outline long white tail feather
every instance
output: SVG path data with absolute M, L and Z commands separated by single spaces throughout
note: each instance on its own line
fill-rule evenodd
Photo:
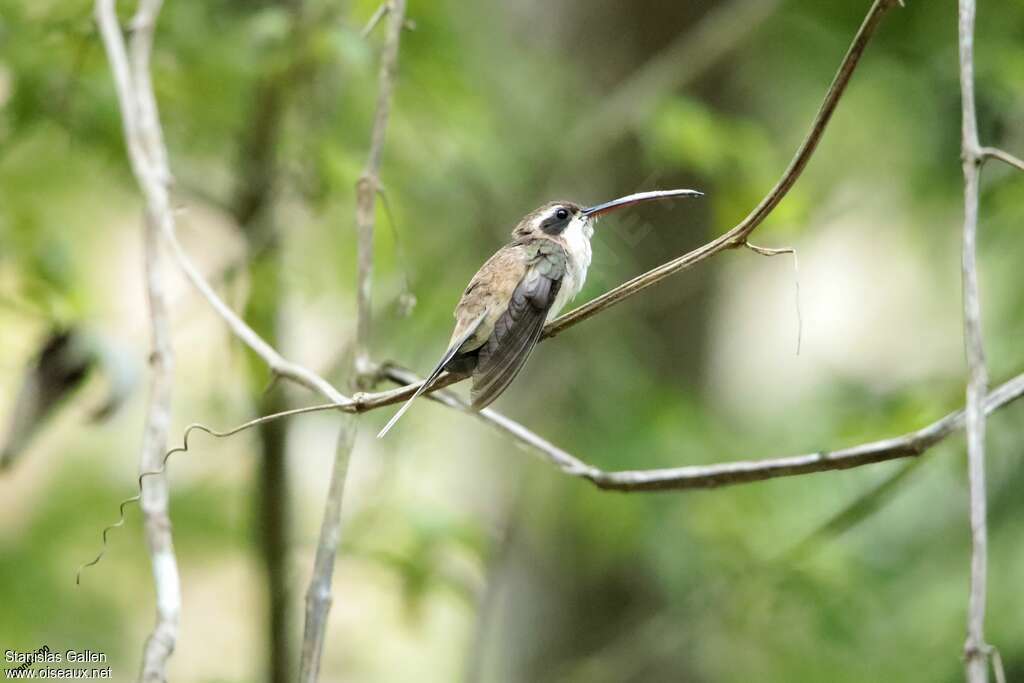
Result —
M 475 332 L 486 316 L 486 310 L 469 327 L 466 333 L 450 346 L 434 369 L 412 396 L 386 424 L 377 435 L 378 439 L 383 438 L 411 406 L 414 401 L 424 393 L 443 371 L 445 367 L 459 351 L 463 345 Z

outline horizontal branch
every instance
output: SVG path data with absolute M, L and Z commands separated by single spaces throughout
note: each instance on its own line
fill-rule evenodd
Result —
M 522 425 L 490 409 L 474 413 L 462 399 L 451 392 L 437 391 L 430 398 L 457 410 L 472 414 L 511 437 L 517 442 L 538 452 L 566 474 L 586 479 L 602 489 L 630 492 L 719 488 L 726 486 L 827 471 L 848 469 L 895 459 L 918 456 L 965 426 L 965 410 L 958 410 L 918 430 L 899 436 L 837 450 L 763 460 L 738 461 L 723 463 L 643 470 L 605 471 L 590 465 L 532 432 Z M 985 413 L 990 414 L 1024 395 L 1024 372 L 989 392 L 985 401 Z M 381 370 L 388 379 L 402 384 L 419 381 L 412 372 L 391 364 L 386 364 Z

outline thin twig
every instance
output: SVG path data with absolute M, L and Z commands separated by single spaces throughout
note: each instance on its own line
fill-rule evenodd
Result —
M 174 230 L 174 219 L 169 211 L 161 220 L 162 234 L 171 247 L 173 256 L 188 279 L 239 339 L 266 362 L 274 374 L 293 381 L 321 394 L 338 405 L 350 405 L 352 401 L 320 376 L 304 367 L 288 360 L 264 340 L 247 324 L 217 295 L 192 261 L 178 240 Z
M 623 471 L 605 471 L 592 466 L 544 439 L 518 423 L 488 408 L 477 413 L 471 411 L 467 404 L 452 392 L 438 391 L 429 396 L 452 408 L 473 414 L 512 438 L 520 444 L 538 452 L 566 474 L 586 479 L 602 489 L 624 491 L 640 491 L 704 489 L 826 471 L 847 469 L 900 458 L 918 456 L 957 431 L 964 428 L 965 415 L 963 410 L 954 412 L 920 429 L 900 436 L 836 450 L 764 460 L 743 461 L 659 469 Z M 987 415 L 1024 396 L 1024 372 L 993 390 L 985 399 L 984 408 Z M 391 381 L 408 383 L 416 381 L 414 374 L 397 366 L 385 364 L 381 370 Z
M 133 166 L 137 180 L 146 197 L 145 242 L 145 276 L 152 340 L 151 366 L 152 381 L 140 459 L 140 505 L 144 515 L 146 536 L 152 563 L 156 596 L 156 623 L 144 646 L 139 678 L 143 683 L 161 683 L 167 679 L 167 662 L 176 645 L 181 604 L 181 590 L 168 507 L 169 487 L 165 476 L 156 476 L 143 483 L 141 476 L 159 465 L 166 450 L 170 421 L 173 380 L 173 356 L 167 302 L 160 271 L 159 232 L 160 217 L 170 213 L 167 188 L 170 178 L 150 75 L 150 61 L 155 25 L 163 0 L 141 0 L 133 21 L 129 57 L 112 0 L 96 0 L 95 15 L 114 74 Z
M 749 249 L 760 255 L 767 256 L 773 256 L 791 253 L 793 260 L 795 291 L 795 308 L 798 326 L 796 344 L 796 355 L 800 355 L 802 340 L 802 333 L 803 321 L 800 292 L 799 263 L 797 250 L 793 247 L 769 248 L 755 245 L 747 241 L 744 245 Z
M 595 481 L 613 482 L 619 477 L 625 485 L 641 474 L 645 475 L 649 490 L 710 488 L 861 466 L 887 460 L 917 456 L 964 427 L 965 421 L 964 410 L 958 410 L 922 428 L 899 437 L 859 445 L 835 451 L 765 460 L 722 463 L 713 465 L 621 472 L 607 472 L 591 466 L 532 432 L 524 426 L 489 408 L 476 412 L 454 392 L 439 390 L 427 396 L 436 402 L 459 411 L 475 416 L 504 434 L 512 437 L 515 442 L 537 452 L 566 474 Z M 164 473 L 171 455 L 188 451 L 191 432 L 198 430 L 217 438 L 226 438 L 266 423 L 299 415 L 346 408 L 332 402 L 292 409 L 258 417 L 225 431 L 219 431 L 198 423 L 189 424 L 184 433 L 182 445 L 165 453 L 159 467 L 139 475 L 138 485 L 140 492 L 144 479 Z M 985 412 L 991 414 L 1024 396 L 1024 372 L 990 391 L 985 402 Z M 388 362 L 382 366 L 383 376 L 397 383 L 419 382 L 414 372 Z M 119 520 L 103 530 L 103 547 L 105 551 L 109 531 L 124 525 L 126 506 L 139 501 L 140 496 L 136 495 L 121 502 Z M 102 551 L 91 561 L 81 566 L 79 572 L 97 563 L 102 557 Z M 644 489 L 632 486 L 601 486 L 627 491 Z
M 306 593 L 306 605 L 304 635 L 301 651 L 299 682 L 304 683 L 314 683 L 318 680 L 323 650 L 326 637 L 327 619 L 333 599 L 331 589 L 335 560 L 341 532 L 340 515 L 348 467 L 356 433 L 356 423 L 354 418 L 344 418 L 337 441 L 336 452 L 314 563 L 312 578 Z
M 967 680 L 971 683 L 985 683 L 988 678 L 988 657 L 991 650 L 984 637 L 984 625 L 986 605 L 987 549 L 985 460 L 986 413 L 984 403 L 988 382 L 984 350 L 977 269 L 977 233 L 980 171 L 985 158 L 978 139 L 974 84 L 973 45 L 975 13 L 975 0 L 959 0 L 959 44 L 962 127 L 961 153 L 964 182 L 964 205 L 962 273 L 964 341 L 967 365 L 966 412 L 967 454 L 969 482 L 969 513 L 972 543 L 971 575 L 964 656 Z
M 829 88 L 809 131 L 786 170 L 776 184 L 754 209 L 737 225 L 713 241 L 626 282 L 551 322 L 545 326 L 544 337 L 552 337 L 574 325 L 640 292 L 674 274 L 689 268 L 724 250 L 742 246 L 746 239 L 768 216 L 793 186 L 812 156 L 851 77 L 867 45 L 886 11 L 896 4 L 895 0 L 875 0 L 855 36 Z
M 378 81 L 378 94 L 367 160 L 357 185 L 357 203 L 355 219 L 358 238 L 358 257 L 357 316 L 355 354 L 356 384 L 366 386 L 375 371 L 369 352 L 371 323 L 372 319 L 371 301 L 374 249 L 375 201 L 380 185 L 379 176 L 386 132 L 394 89 L 401 35 L 405 12 L 405 0 L 390 0 L 388 31 L 381 58 Z
M 411 313 L 416 304 L 416 297 L 412 290 L 410 272 L 406 250 L 385 187 L 380 187 L 378 192 L 385 215 L 392 235 L 402 282 L 402 289 L 398 301 L 398 313 L 400 317 L 405 317 Z
M 357 316 L 353 369 L 357 386 L 371 379 L 376 372 L 369 355 L 371 321 L 371 293 L 375 212 L 375 201 L 380 184 L 379 175 L 387 125 L 393 93 L 406 7 L 406 0 L 391 0 L 389 4 L 388 29 L 379 71 L 378 96 L 367 161 L 357 186 L 356 222 L 358 239 Z M 357 429 L 355 419 L 345 420 L 338 442 L 321 528 L 312 577 L 306 594 L 306 614 L 299 674 L 300 683 L 315 683 L 318 678 L 326 634 L 327 618 L 332 601 L 331 584 L 335 560 L 340 540 L 342 500 L 349 462 Z
M 443 405 L 474 416 L 509 436 L 518 444 L 538 453 L 566 474 L 589 480 L 601 488 L 621 491 L 705 489 L 819 472 L 852 468 L 898 458 L 918 456 L 965 426 L 964 410 L 955 411 L 919 430 L 898 437 L 859 445 L 835 451 L 765 460 L 728 462 L 713 465 L 619 472 L 607 472 L 591 466 L 541 437 L 522 425 L 489 408 L 476 412 L 454 392 L 439 390 L 426 396 Z M 201 431 L 217 438 L 229 437 L 262 424 L 298 415 L 331 410 L 351 410 L 351 406 L 326 403 L 298 408 L 258 417 L 225 431 L 218 431 L 198 423 L 191 424 L 184 432 L 182 445 L 165 452 L 159 468 L 139 474 L 138 485 L 140 492 L 145 478 L 163 474 L 172 455 L 189 451 L 189 438 L 193 431 Z M 1002 384 L 988 394 L 985 403 L 985 413 L 991 414 L 1024 396 L 1024 372 Z M 124 525 L 127 506 L 140 500 L 139 494 L 120 502 L 119 520 L 102 531 L 102 549 L 94 559 L 79 568 L 78 573 L 100 561 L 106 549 L 109 532 Z M 420 381 L 411 371 L 393 364 L 384 364 L 381 369 L 384 376 L 397 383 L 414 383 Z
M 155 208 L 154 215 L 164 239 L 169 243 L 173 256 L 188 279 L 239 339 L 266 362 L 274 374 L 289 379 L 323 395 L 335 403 L 347 405 L 351 401 L 317 374 L 285 358 L 250 327 L 219 297 L 191 259 L 177 238 L 175 227 L 175 216 L 170 204 L 167 184 L 170 174 L 166 169 L 161 170 L 153 159 L 166 163 L 167 156 L 161 134 L 146 136 L 147 132 L 160 131 L 159 119 L 143 121 L 141 115 L 156 117 L 155 101 L 151 93 L 140 96 L 140 101 L 155 103 L 140 105 L 131 95 L 137 87 L 152 86 L 147 77 L 140 83 L 133 83 L 123 42 L 111 0 L 97 0 L 97 13 L 118 92 L 126 145 L 133 171 L 147 199 L 147 204 Z
M 875 0 L 855 36 L 829 88 L 809 131 L 789 165 L 777 183 L 745 219 L 726 233 L 694 250 L 647 272 L 627 282 L 550 322 L 545 326 L 542 338 L 552 337 L 676 273 L 690 268 L 724 250 L 742 246 L 750 235 L 766 218 L 792 187 L 813 154 L 842 95 L 864 51 L 884 13 L 895 4 L 897 0 Z M 417 384 L 381 392 L 358 394 L 352 398 L 355 412 L 363 412 L 406 400 L 419 388 Z M 465 377 L 443 373 L 434 383 L 427 393 L 452 385 Z
M 977 151 L 981 157 L 985 159 L 991 159 L 998 160 L 1011 166 L 1019 170 L 1024 171 L 1024 161 L 1003 150 L 992 147 L 984 147 Z
M 214 430 L 200 423 L 192 423 L 185 429 L 182 439 L 182 445 L 166 451 L 155 467 L 140 473 L 137 479 L 137 494 L 119 502 L 119 516 L 117 521 L 105 527 L 101 533 L 101 549 L 93 559 L 79 566 L 76 575 L 76 585 L 81 584 L 81 577 L 84 570 L 99 563 L 105 554 L 108 544 L 108 537 L 110 532 L 123 526 L 126 521 L 126 507 L 132 504 L 140 502 L 144 485 L 148 478 L 160 476 L 165 473 L 169 459 L 175 454 L 189 452 L 189 439 L 193 431 L 201 431 L 216 438 L 226 438 L 255 427 L 288 417 L 317 412 L 340 409 L 340 405 L 332 403 L 326 403 L 287 410 L 258 417 L 225 431 Z
M 1000 653 L 996 647 L 990 647 L 990 651 L 988 654 L 991 660 L 994 673 L 996 679 L 996 683 L 1006 683 L 1006 679 L 1005 670 Z
M 895 4 L 897 0 L 875 0 L 855 36 L 829 88 L 809 131 L 789 165 L 777 183 L 746 218 L 726 233 L 694 250 L 630 280 L 547 324 L 542 338 L 552 337 L 676 273 L 688 269 L 725 250 L 742 246 L 750 235 L 765 219 L 788 192 L 813 154 L 842 95 L 864 51 L 884 13 Z M 417 384 L 384 391 L 359 393 L 351 398 L 326 394 L 333 401 L 344 406 L 345 412 L 361 413 L 407 400 L 419 388 Z M 232 314 L 210 289 L 208 285 L 204 287 L 190 276 L 196 286 L 227 321 L 241 338 L 268 361 L 272 368 L 284 366 L 285 361 L 272 349 L 266 346 L 251 330 L 247 332 L 231 319 Z M 464 376 L 443 373 L 433 384 L 428 393 L 444 388 L 462 380 Z M 289 375 L 286 367 L 277 372 L 309 386 L 308 379 Z M 175 253 L 183 253 L 179 245 Z
M 360 37 L 366 39 L 383 18 L 390 11 L 390 1 L 385 1 L 380 4 L 368 21 L 364 27 L 360 32 Z

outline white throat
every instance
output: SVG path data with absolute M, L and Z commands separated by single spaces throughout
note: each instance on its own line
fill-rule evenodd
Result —
M 548 314 L 548 320 L 553 319 L 569 301 L 573 299 L 583 287 L 591 261 L 592 253 L 590 241 L 594 231 L 592 222 L 586 218 L 577 214 L 572 219 L 560 236 L 567 253 L 568 259 L 566 266 L 566 272 L 555 300 Z

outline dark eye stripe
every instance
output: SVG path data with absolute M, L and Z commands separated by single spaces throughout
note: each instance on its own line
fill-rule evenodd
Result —
M 548 215 L 541 224 L 541 228 L 548 234 L 557 234 L 565 229 L 571 216 L 571 212 L 566 207 L 558 207 Z

